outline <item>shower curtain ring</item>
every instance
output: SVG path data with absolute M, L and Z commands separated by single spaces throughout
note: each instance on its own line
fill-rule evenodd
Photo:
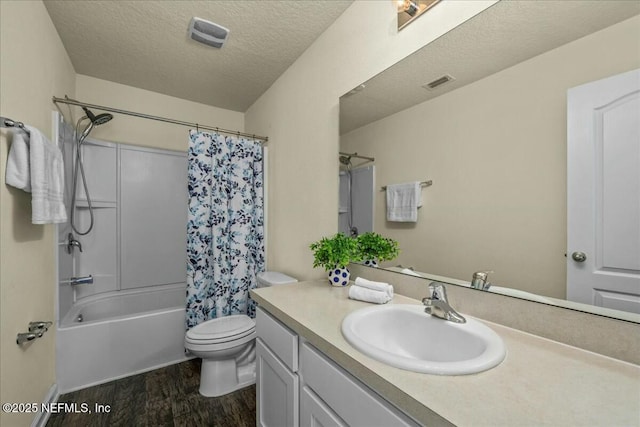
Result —
M 199 126 L 197 122 L 196 125 L 196 130 L 199 134 Z

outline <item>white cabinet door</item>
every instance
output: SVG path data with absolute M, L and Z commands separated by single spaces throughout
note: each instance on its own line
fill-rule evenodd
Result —
M 300 423 L 301 427 L 346 427 L 347 425 L 309 388 L 304 386 L 301 392 L 300 403 L 300 415 L 301 419 Z
M 257 337 L 256 341 L 257 373 L 257 426 L 262 427 L 297 427 L 299 423 L 299 380 L 297 375 L 291 372 L 287 368 L 269 349 L 261 339 Z
M 570 89 L 568 93 L 568 209 L 567 295 L 569 300 L 615 309 L 640 313 L 640 69 L 618 75 Z

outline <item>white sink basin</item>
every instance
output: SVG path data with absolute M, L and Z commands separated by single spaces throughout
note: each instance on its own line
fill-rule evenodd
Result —
M 359 351 L 379 361 L 398 368 L 416 372 L 443 375 L 460 375 L 478 373 L 492 368 L 501 363 L 506 354 L 503 341 L 493 330 L 481 323 L 468 317 L 466 323 L 460 324 L 434 317 L 424 312 L 424 305 L 385 305 L 364 308 L 357 310 L 345 317 L 342 323 L 342 332 L 346 340 Z

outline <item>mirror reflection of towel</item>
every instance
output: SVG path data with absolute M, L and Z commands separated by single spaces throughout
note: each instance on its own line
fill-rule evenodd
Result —
M 417 222 L 418 216 L 418 208 L 422 205 L 421 194 L 421 186 L 419 181 L 407 183 L 387 185 L 386 193 L 387 213 L 387 221 L 400 222 Z

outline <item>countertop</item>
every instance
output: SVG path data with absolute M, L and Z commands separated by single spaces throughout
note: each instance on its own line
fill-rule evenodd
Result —
M 423 424 L 434 425 L 485 426 L 546 426 L 640 426 L 640 366 L 623 362 L 479 319 L 502 337 L 507 349 L 507 356 L 499 366 L 483 373 L 460 376 L 442 376 L 416 373 L 388 366 L 361 353 L 346 342 L 341 333 L 341 323 L 346 314 L 372 304 L 348 299 L 348 289 L 329 286 L 326 280 L 296 283 L 252 290 L 251 294 L 258 304 L 380 395 Z M 388 304 L 422 304 L 416 300 L 398 295 Z

